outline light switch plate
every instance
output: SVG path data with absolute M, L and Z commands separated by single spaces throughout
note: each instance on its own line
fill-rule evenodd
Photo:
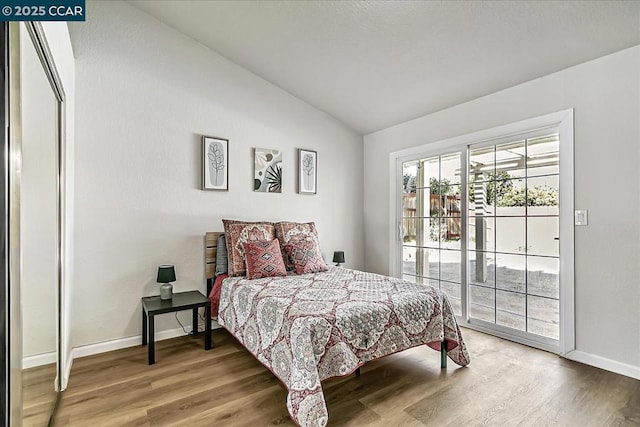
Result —
M 586 210 L 575 210 L 575 225 L 578 226 L 584 226 L 588 225 L 588 211 Z

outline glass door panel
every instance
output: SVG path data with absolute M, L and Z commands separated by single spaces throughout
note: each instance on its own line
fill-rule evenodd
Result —
M 447 294 L 457 315 L 462 315 L 462 251 L 460 242 L 462 238 L 461 169 L 461 153 L 455 153 L 439 156 L 435 156 L 404 162 L 403 167 L 402 216 L 403 231 L 402 254 L 403 278 L 414 282 L 433 286 L 442 290 Z
M 468 251 L 467 255 L 469 283 L 469 316 L 471 321 L 475 319 L 529 334 L 555 340 L 559 337 L 559 155 L 558 133 L 551 133 L 544 136 L 470 150 L 468 172 L 470 185 L 467 211 L 469 219 Z
M 533 340 L 559 340 L 559 148 L 558 133 L 550 134 L 477 148 L 468 147 L 466 152 L 428 156 L 403 163 L 402 221 L 403 227 L 402 256 L 403 278 L 418 283 L 437 287 L 447 294 L 457 315 L 465 314 L 469 323 L 480 322 L 485 329 L 510 329 Z M 466 166 L 462 166 L 462 158 L 468 159 Z
M 462 325 L 551 351 L 571 351 L 575 346 L 574 315 L 573 226 L 573 143 L 572 112 L 566 111 L 509 125 L 424 147 L 426 152 L 417 155 L 413 148 L 395 157 L 402 170 L 402 200 L 396 199 L 402 208 L 401 221 L 394 215 L 392 224 L 402 227 L 402 242 L 393 251 L 392 268 L 394 274 L 400 273 L 398 247 L 402 248 L 402 277 L 415 283 L 437 287 L 447 295 Z M 563 153 L 562 175 L 563 201 L 560 196 L 560 147 Z M 560 325 L 560 309 L 565 323 Z M 440 151 L 430 147 L 447 147 Z M 477 136 L 477 142 L 468 143 Z

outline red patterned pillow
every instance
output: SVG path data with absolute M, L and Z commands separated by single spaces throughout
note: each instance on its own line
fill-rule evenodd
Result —
M 243 276 L 246 272 L 243 243 L 257 241 L 271 241 L 275 239 L 275 231 L 274 224 L 269 222 L 247 222 L 223 219 L 228 256 L 228 272 L 229 276 Z
M 328 268 L 322 257 L 317 239 L 313 242 L 307 241 L 299 241 L 285 245 L 285 251 L 293 263 L 296 274 L 301 274 L 327 271 Z
M 317 242 L 317 231 L 314 222 L 305 223 L 287 222 L 277 222 L 275 226 L 276 237 L 278 238 L 281 248 L 285 248 L 288 243 L 308 242 L 310 243 Z M 287 270 L 294 270 L 294 265 L 288 254 L 284 251 L 283 256 L 284 262 Z
M 265 241 L 247 242 L 243 243 L 247 272 L 247 278 L 252 279 L 256 279 L 265 277 L 282 276 L 286 276 L 286 271 L 282 257 L 280 247 L 277 239 L 270 241 Z

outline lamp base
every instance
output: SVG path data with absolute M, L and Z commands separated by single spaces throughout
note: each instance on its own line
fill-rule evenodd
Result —
M 165 283 L 160 286 L 160 299 L 163 300 L 167 300 L 172 299 L 172 288 L 173 288 L 171 283 Z

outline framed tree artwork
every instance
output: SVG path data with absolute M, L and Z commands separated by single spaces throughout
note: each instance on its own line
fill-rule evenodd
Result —
M 228 140 L 215 137 L 202 136 L 203 178 L 203 190 L 217 190 L 228 191 Z
M 317 194 L 317 153 L 318 152 L 304 149 L 298 149 L 298 173 L 299 177 L 298 184 L 298 194 Z

